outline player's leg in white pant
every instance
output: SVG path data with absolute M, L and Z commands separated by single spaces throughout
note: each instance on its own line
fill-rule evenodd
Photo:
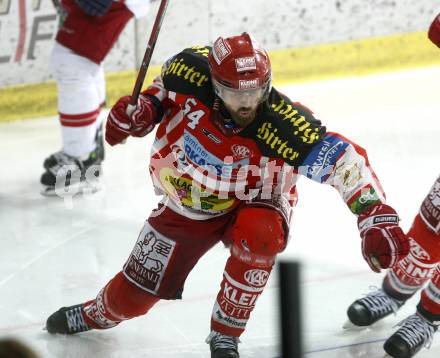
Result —
M 105 95 L 105 81 L 102 66 L 78 55 L 69 49 L 55 42 L 51 60 L 51 67 L 52 73 L 57 83 L 58 93 L 58 108 L 62 139 L 62 150 L 51 155 L 45 160 L 44 165 L 46 172 L 42 175 L 41 182 L 46 188 L 45 194 L 51 194 L 55 187 L 57 175 L 61 173 L 66 186 L 72 184 L 73 178 L 78 177 L 82 183 L 85 179 L 85 172 L 91 165 L 100 165 L 103 159 L 104 153 L 102 138 L 100 111 Z M 98 168 L 96 175 L 101 171 Z M 78 175 L 74 175 L 75 169 Z

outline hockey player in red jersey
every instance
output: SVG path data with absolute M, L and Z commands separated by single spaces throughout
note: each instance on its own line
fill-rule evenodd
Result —
M 428 36 L 431 41 L 438 47 L 440 48 L 440 14 L 438 14 L 431 24 L 428 32 Z
M 415 313 L 399 323 L 400 328 L 385 342 L 384 349 L 389 355 L 395 358 L 412 358 L 421 348 L 430 346 L 434 334 L 438 329 L 440 322 L 440 176 L 423 202 L 419 213 L 415 218 L 412 226 L 408 233 L 410 241 L 410 252 L 408 256 L 392 267 L 387 273 L 382 283 L 382 288 L 372 292 L 366 296 L 353 302 L 348 309 L 347 314 L 351 323 L 357 326 L 369 326 L 379 320 L 397 312 L 400 307 L 420 289 L 423 288 L 420 299 Z
M 421 296 L 415 313 L 399 323 L 400 328 L 385 342 L 384 349 L 391 356 L 395 358 L 411 358 L 424 347 L 430 347 L 434 335 L 440 324 L 440 177 L 438 177 L 431 190 L 424 200 L 408 234 L 410 242 L 410 253 L 406 258 L 395 265 L 388 271 L 382 283 L 382 288 L 370 293 L 366 296 L 353 302 L 349 307 L 347 313 L 350 322 L 357 326 L 368 326 L 395 312 L 420 289 L 422 289 Z M 433 43 L 440 47 L 440 13 L 431 24 L 428 35 Z
M 124 1 L 102 0 L 63 0 L 54 2 L 60 17 L 60 26 L 57 33 L 51 57 L 51 71 L 57 83 L 58 95 L 58 108 L 62 139 L 62 149 L 46 158 L 43 164 L 45 171 L 40 178 L 43 188 L 42 195 L 55 195 L 55 186 L 58 173 L 63 181 L 67 180 L 68 185 L 85 184 L 86 178 L 95 179 L 100 175 L 100 165 L 104 157 L 104 152 L 100 112 L 105 100 L 105 80 L 102 62 L 117 40 L 128 21 L 135 15 L 139 17 L 145 15 L 148 9 L 150 0 L 128 0 Z
M 88 330 L 110 328 L 125 320 L 145 314 L 160 299 L 181 299 L 186 277 L 203 254 L 221 240 L 231 248 L 211 317 L 211 332 L 207 338 L 213 358 L 239 358 L 237 345 L 260 295 L 264 290 L 276 257 L 287 246 L 291 209 L 296 201 L 295 183 L 299 174 L 336 188 L 352 212 L 357 216 L 364 258 L 374 271 L 390 267 L 408 254 L 408 241 L 399 226 L 397 213 L 385 203 L 384 193 L 368 161 L 365 150 L 339 134 L 328 132 L 306 107 L 278 92 L 271 84 L 271 67 L 268 55 L 248 33 L 237 36 L 217 39 L 212 47 L 198 46 L 186 49 L 169 59 L 163 67 L 162 74 L 140 96 L 136 109 L 128 115 L 126 110 L 131 97 L 122 97 L 113 107 L 106 123 L 106 140 L 111 146 L 120 143 L 129 136 L 143 137 L 157 127 L 151 158 L 150 171 L 156 190 L 164 199 L 146 221 L 132 252 L 122 269 L 99 293 L 96 298 L 79 305 L 62 308 L 48 318 L 46 326 L 49 332 L 70 334 Z

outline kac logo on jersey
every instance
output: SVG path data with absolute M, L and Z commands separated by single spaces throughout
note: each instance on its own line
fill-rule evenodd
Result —
M 235 144 L 233 145 L 232 145 L 231 149 L 233 153 L 234 159 L 240 159 L 238 160 L 245 159 L 251 157 L 251 150 L 243 145 Z

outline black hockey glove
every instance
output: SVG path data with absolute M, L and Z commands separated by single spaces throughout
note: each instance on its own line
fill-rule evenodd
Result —
M 94 16 L 101 16 L 105 15 L 110 8 L 112 4 L 113 0 L 76 0 L 76 1 L 79 6 L 87 15 Z

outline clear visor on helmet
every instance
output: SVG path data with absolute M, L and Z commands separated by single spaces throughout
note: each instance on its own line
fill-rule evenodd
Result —
M 228 107 L 235 109 L 242 107 L 248 107 L 255 108 L 258 104 L 262 102 L 267 93 L 268 84 L 262 87 L 256 89 L 252 89 L 242 90 L 231 88 L 221 84 L 213 78 L 213 82 L 214 88 L 216 93 Z

